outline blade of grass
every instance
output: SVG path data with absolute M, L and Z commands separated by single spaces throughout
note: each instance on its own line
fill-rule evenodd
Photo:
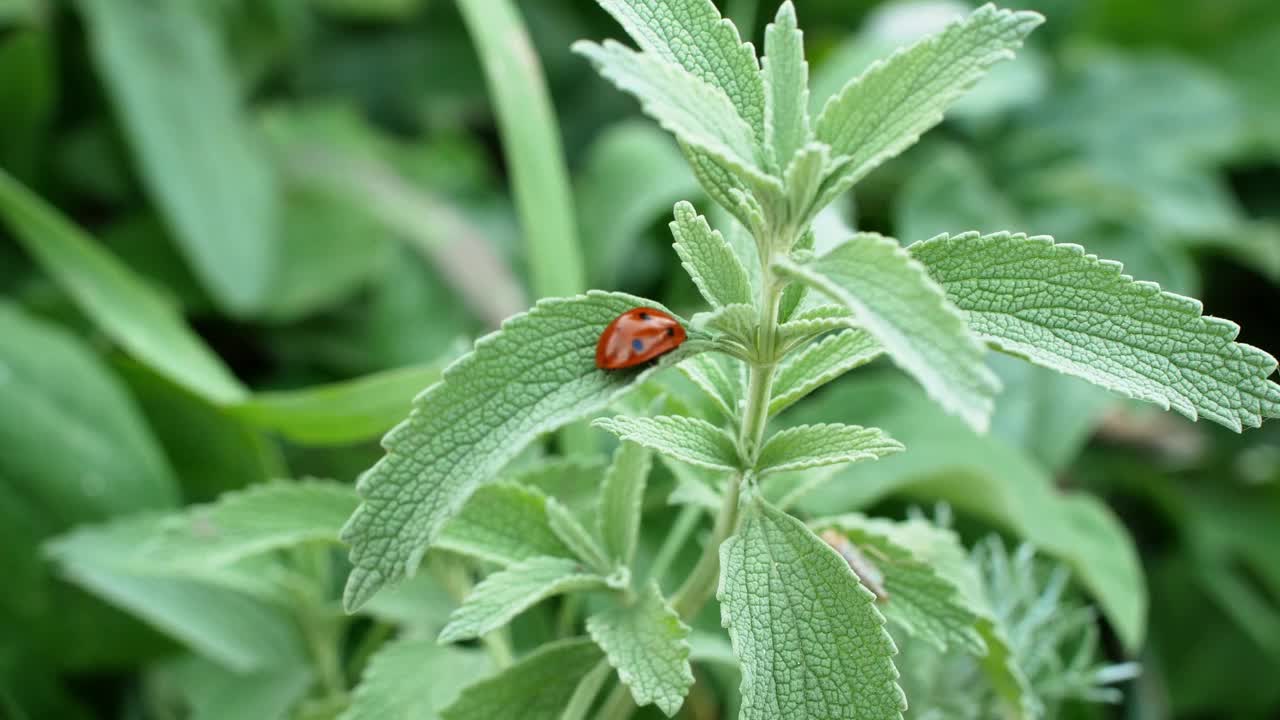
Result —
M 536 297 L 567 297 L 585 290 L 584 264 L 578 240 L 568 172 L 566 168 L 558 124 L 542 68 L 520 15 L 511 0 L 459 0 L 458 6 L 484 68 L 511 177 L 512 190 L 525 239 L 532 289 Z M 592 434 L 584 424 L 566 426 L 560 436 L 566 453 L 589 453 L 595 448 Z

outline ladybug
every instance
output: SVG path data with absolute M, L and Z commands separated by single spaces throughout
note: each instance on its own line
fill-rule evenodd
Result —
M 601 333 L 596 349 L 596 366 L 601 369 L 612 370 L 632 367 L 652 360 L 678 347 L 686 338 L 686 331 L 674 317 L 663 311 L 654 308 L 642 307 L 626 311 L 613 320 Z

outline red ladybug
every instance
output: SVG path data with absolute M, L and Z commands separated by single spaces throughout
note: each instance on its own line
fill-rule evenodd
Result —
M 673 350 L 686 340 L 686 331 L 675 318 L 665 312 L 652 308 L 643 307 L 626 311 L 613 320 L 600 335 L 596 350 L 596 366 L 601 369 L 612 370 L 627 368 L 642 364 Z

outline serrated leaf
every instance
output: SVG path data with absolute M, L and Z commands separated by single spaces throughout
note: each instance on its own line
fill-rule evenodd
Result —
M 341 538 L 351 546 L 352 570 L 344 596 L 344 606 L 353 611 L 379 589 L 415 569 L 444 522 L 457 513 L 475 488 L 493 475 L 535 437 L 605 406 L 633 383 L 702 349 L 695 336 L 651 367 L 606 372 L 596 368 L 594 354 L 600 331 L 622 312 L 640 306 L 662 306 L 627 294 L 599 292 L 573 298 L 542 300 L 531 312 L 509 319 L 500 330 L 477 342 L 475 350 L 446 369 L 443 380 L 416 398 L 410 417 L 390 432 L 383 442 L 389 454 L 360 478 L 357 487 L 364 501 L 345 526 Z
M 604 653 L 588 638 L 573 638 L 544 645 L 500 673 L 467 687 L 454 702 L 439 714 L 445 720 L 557 720 L 575 691 L 580 679 L 602 659 Z
M 882 457 L 902 451 L 904 446 L 878 429 L 836 424 L 793 426 L 775 433 L 763 444 L 756 462 L 756 474 L 762 476 L 775 472 L 802 470 L 829 465 L 837 465 Z
M 692 204 L 682 201 L 674 206 L 675 220 L 669 224 L 675 242 L 674 247 L 684 267 L 705 299 L 714 307 L 738 304 L 751 304 L 753 300 L 752 289 L 745 269 L 721 234 L 711 229 L 704 217 L 698 215 Z
M 743 394 L 743 385 L 737 360 L 717 353 L 707 353 L 695 357 L 678 365 L 678 370 L 708 395 L 728 419 L 735 419 L 738 415 L 738 403 Z
M 577 41 L 572 50 L 589 59 L 604 77 L 639 100 L 644 111 L 687 146 L 695 148 L 742 177 L 764 176 L 756 161 L 755 141 L 752 130 L 738 114 L 729 98 L 720 90 L 680 67 L 648 54 L 636 52 L 614 41 L 607 40 L 601 45 L 586 41 Z
M 980 79 L 992 64 L 1010 58 L 1029 33 L 1044 20 L 1037 12 L 1000 10 L 988 3 L 936 34 L 877 63 L 846 86 L 828 102 L 814 124 L 816 139 L 831 146 L 834 155 L 833 170 L 818 204 L 825 205 L 880 164 L 914 144 L 921 134 L 941 122 L 944 110 Z
M 137 158 L 141 176 L 174 231 L 180 247 L 205 286 L 229 311 L 243 313 L 257 309 L 265 298 L 276 263 L 277 217 L 275 182 L 265 154 L 256 152 L 243 114 L 232 65 L 224 53 L 217 31 L 195 8 L 179 3 L 154 4 L 143 0 L 83 0 L 78 4 L 84 15 L 95 59 Z
M 773 392 L 769 408 L 770 415 L 774 415 L 786 409 L 816 389 L 845 373 L 875 359 L 883 353 L 883 347 L 866 332 L 859 330 L 845 330 L 827 336 L 785 359 L 775 371 Z
M 723 624 L 727 627 L 742 670 L 742 720 L 770 720 L 783 717 L 877 720 L 900 719 L 907 703 L 896 681 L 898 673 L 891 660 L 897 649 L 884 627 L 884 619 L 874 606 L 874 595 L 861 586 L 846 562 L 798 520 L 755 498 L 745 510 L 739 530 L 720 547 L 722 570 L 718 592 Z
M 461 604 L 451 615 L 448 623 L 442 630 L 437 641 L 441 643 L 450 643 L 482 636 L 505 625 L 513 618 L 539 602 L 551 596 L 577 590 L 604 588 L 604 580 L 600 576 L 585 572 L 583 566 L 575 560 L 560 558 L 538 557 L 510 565 L 490 575 L 474 587 Z
M 652 466 L 652 455 L 649 449 L 632 443 L 623 442 L 618 449 L 600 487 L 599 533 L 605 551 L 618 565 L 629 566 L 634 558 L 641 520 L 642 505 L 649 472 Z
M 1022 454 L 995 439 L 975 433 L 957 418 L 938 415 L 936 405 L 914 384 L 899 375 L 878 372 L 847 379 L 812 402 L 793 408 L 792 422 L 830 422 L 847 418 L 850 408 L 858 408 L 859 418 L 885 429 L 910 448 L 928 448 L 927 452 L 904 452 L 876 463 L 860 463 L 840 469 L 837 478 L 800 503 L 802 508 L 816 515 L 865 507 L 891 494 L 932 502 L 942 501 L 1015 533 L 1069 564 L 1082 585 L 1096 598 L 1127 649 L 1139 648 L 1145 627 L 1147 592 L 1134 542 L 1117 518 L 1097 499 L 1082 492 L 1065 493 L 1055 486 L 1054 479 Z
M 642 445 L 680 461 L 714 470 L 735 470 L 740 464 L 734 439 L 725 431 L 701 419 L 679 416 L 639 417 L 617 416 L 612 418 L 599 418 L 592 424 L 625 439 Z
M 676 65 L 722 91 L 732 102 L 737 114 L 751 127 L 756 140 L 763 141 L 765 93 L 753 47 L 742 41 L 735 26 L 722 18 L 711 0 L 598 0 L 599 4 L 612 15 L 643 50 Z
M 697 314 L 691 321 L 695 327 L 714 334 L 722 336 L 733 343 L 744 352 L 748 352 L 755 347 L 759 322 L 759 313 L 753 305 L 735 304 L 722 307 L 710 312 Z
M 445 524 L 432 547 L 442 549 L 506 566 L 541 556 L 572 558 L 574 553 L 552 530 L 546 511 L 547 496 L 538 489 L 513 482 L 501 482 L 482 486 L 474 493 L 460 512 Z
M 399 639 L 386 645 L 374 655 L 351 696 L 351 703 L 337 720 L 431 720 L 440 717 L 439 712 L 455 700 L 467 682 L 487 671 L 491 663 L 485 654 L 479 650 L 443 647 L 430 638 Z
M 970 233 L 956 236 L 941 236 L 912 246 L 911 254 L 923 262 L 957 305 L 967 312 L 972 328 L 994 347 L 1131 397 L 1173 409 L 1193 420 L 1202 416 L 1239 432 L 1244 426 L 1258 427 L 1265 417 L 1280 417 L 1280 386 L 1269 379 L 1278 362 L 1263 350 L 1233 342 L 1240 328 L 1227 320 L 1202 316 L 1202 305 L 1196 300 L 1160 290 L 1156 284 L 1135 281 L 1121 272 L 1121 265 L 1089 255 L 1078 245 L 1055 244 L 1052 238 L 1001 233 L 984 236 Z
M 141 515 L 101 526 L 85 527 L 49 542 L 46 552 L 70 581 L 124 609 L 210 659 L 238 672 L 304 664 L 303 641 L 289 612 L 242 593 L 197 580 L 155 572 L 153 568 L 138 568 L 136 547 L 155 537 L 159 527 L 158 518 Z
M 822 207 L 813 205 L 818 196 L 829 164 L 830 147 L 821 143 L 808 143 L 798 150 L 790 160 L 785 169 L 784 182 L 788 195 L 788 222 L 795 227 L 804 227 L 808 225 L 812 217 Z M 805 233 L 795 247 L 800 247 L 804 237 L 812 238 L 811 233 Z
M 941 289 L 929 276 L 926 269 L 893 240 L 875 234 L 861 233 L 811 262 L 799 264 L 785 258 L 776 260 L 780 270 L 811 285 L 851 309 L 860 327 L 873 337 L 901 368 L 913 376 L 944 409 L 963 418 L 969 425 L 982 432 L 987 427 L 999 381 L 982 362 L 983 346 L 967 327 L 962 313 L 949 302 Z
M 780 6 L 774 20 L 765 30 L 765 53 L 761 63 L 765 89 L 765 120 L 766 138 L 775 164 L 780 170 L 786 169 L 792 158 L 809 137 L 808 94 L 808 65 L 804 58 L 803 33 L 798 29 L 794 6 L 789 0 Z
M 547 498 L 545 509 L 550 528 L 566 547 L 570 549 L 575 557 L 602 574 L 611 572 L 615 567 L 598 539 L 584 526 L 575 513 L 565 505 L 552 498 Z
M 26 314 L 5 302 L 0 304 L 0 446 L 9 449 L 0 454 L 0 482 L 14 489 L 54 531 L 78 523 L 146 509 L 170 507 L 178 503 L 179 489 L 174 474 L 127 391 L 88 346 L 62 328 Z
M 324 481 L 276 481 L 221 495 L 216 502 L 186 508 L 181 514 L 165 517 L 160 521 L 155 534 L 137 546 L 138 560 L 161 567 L 181 568 L 202 565 L 214 567 L 230 564 L 250 556 L 313 541 L 337 542 L 340 528 L 357 504 L 358 498 L 350 486 Z
M 232 413 L 259 427 L 276 431 L 296 443 L 308 445 L 340 445 L 366 440 L 383 434 L 404 417 L 411 407 L 413 396 L 440 380 L 444 360 L 420 366 L 395 369 L 341 382 L 295 390 L 258 393 L 245 402 L 232 407 Z
M 949 543 L 960 553 L 959 541 L 954 533 L 937 528 L 923 521 L 894 522 L 855 514 L 813 520 L 810 524 L 815 530 L 833 529 L 865 553 L 882 573 L 888 599 L 879 605 L 888 620 L 944 652 L 953 645 L 979 656 L 987 655 L 987 648 L 977 628 L 979 619 L 954 583 L 934 568 L 926 556 L 918 556 L 913 549 L 919 544 Z
M 788 286 L 787 292 L 799 287 L 796 311 L 786 321 L 779 325 L 776 336 L 779 345 L 784 348 L 793 348 L 803 342 L 830 331 L 856 327 L 856 323 L 848 308 L 842 305 L 824 304 L 805 306 L 812 302 L 807 285 L 796 280 Z
M 0 209 L 18 241 L 84 312 L 112 339 L 166 378 L 216 403 L 228 403 L 242 399 L 247 392 L 215 353 L 187 326 L 176 307 L 80 229 L 34 194 L 0 169 Z
M 591 637 L 605 652 L 610 663 L 617 669 L 621 682 L 629 687 L 637 705 L 654 704 L 668 716 L 673 716 L 679 709 L 695 679 L 689 661 L 690 647 L 688 641 L 690 629 L 664 599 L 656 583 L 649 583 L 632 605 L 617 605 L 589 617 L 585 626 Z

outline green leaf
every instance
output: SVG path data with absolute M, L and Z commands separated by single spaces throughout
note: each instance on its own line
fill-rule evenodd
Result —
M 714 470 L 730 470 L 738 468 L 740 463 L 734 438 L 722 429 L 700 419 L 680 416 L 638 417 L 616 416 L 611 418 L 601 418 L 594 421 L 593 425 L 612 433 L 623 439 L 645 446 L 679 461 Z
M 241 399 L 247 392 L 209 347 L 187 326 L 174 306 L 45 202 L 0 169 L 0 208 L 16 238 L 76 303 L 107 335 L 167 378 L 217 403 L 228 403 Z
M 293 442 L 308 445 L 338 445 L 359 442 L 385 433 L 406 415 L 415 396 L 438 381 L 442 374 L 442 362 L 391 370 L 346 381 L 296 390 L 257 393 L 246 401 L 231 408 L 232 413 L 262 428 L 277 431 Z
M 734 419 L 738 417 L 738 403 L 743 394 L 745 384 L 741 374 L 743 366 L 734 359 L 717 353 L 707 353 L 695 357 L 680 364 L 677 369 L 707 394 L 724 414 L 726 418 Z
M 601 74 L 620 89 L 633 95 L 641 102 L 642 109 L 686 145 L 703 152 L 718 165 L 743 178 L 764 178 L 756 162 L 756 146 L 751 127 L 738 114 L 728 96 L 715 87 L 688 72 L 653 55 L 636 52 L 614 41 L 606 40 L 603 45 L 581 40 L 573 45 L 574 51 L 591 60 Z
M 95 58 L 138 160 L 141 176 L 166 218 L 196 274 L 225 308 L 239 314 L 259 309 L 266 297 L 277 262 L 276 205 L 275 182 L 265 156 L 256 150 L 241 112 L 235 77 L 214 27 L 193 6 L 171 3 L 154 4 L 143 0 L 80 0 Z
M 337 543 L 339 529 L 356 506 L 358 498 L 350 486 L 324 481 L 276 481 L 225 494 L 213 503 L 188 507 L 182 513 L 161 519 L 154 536 L 136 546 L 139 562 L 152 564 L 158 568 L 182 568 L 204 565 L 212 567 L 227 565 L 250 556 L 313 541 Z
M 600 332 L 620 313 L 638 306 L 657 306 L 653 302 L 623 294 L 595 293 L 574 298 L 542 300 L 531 312 L 507 320 L 502 329 L 477 342 L 475 350 L 446 369 L 443 380 L 416 398 L 411 415 L 383 439 L 389 453 L 356 484 L 364 500 L 343 529 L 343 540 L 351 545 L 352 569 L 343 602 L 350 611 L 360 607 L 375 591 L 414 570 L 444 522 L 457 513 L 478 484 L 488 480 L 536 436 L 600 409 L 638 380 L 703 348 L 695 336 L 651 367 L 605 372 L 595 367 L 595 348 Z
M 896 682 L 898 674 L 891 660 L 897 649 L 884 627 L 884 619 L 874 606 L 874 596 L 859 583 L 846 561 L 798 521 L 757 498 L 745 509 L 739 531 L 720 547 L 722 569 L 718 593 L 723 623 L 729 630 L 734 650 L 742 665 L 742 720 L 788 717 L 842 718 L 873 720 L 900 718 L 907 702 Z
M 809 140 L 808 92 L 808 65 L 804 58 L 803 33 L 798 29 L 794 6 L 789 0 L 780 6 L 774 21 L 765 28 L 765 52 L 762 62 L 765 89 L 765 124 L 767 140 L 776 167 L 785 170 L 797 152 Z
M 581 292 L 586 288 L 582 254 L 579 245 L 570 183 L 560 139 L 561 135 L 545 77 L 528 31 L 512 0 L 463 0 L 458 6 L 480 58 L 495 107 L 512 190 L 524 236 L 533 292 L 537 297 L 559 297 Z
M 596 505 L 598 484 L 607 466 L 608 458 L 600 455 L 567 455 L 548 458 L 510 474 L 511 481 L 539 490 L 563 503 L 581 516 L 589 514 Z
M 610 663 L 617 669 L 621 682 L 629 687 L 637 705 L 654 704 L 668 716 L 673 716 L 680 708 L 694 680 L 689 660 L 690 648 L 688 641 L 690 629 L 663 598 L 656 583 L 649 583 L 632 605 L 617 605 L 587 618 L 586 628 L 591 637 L 605 652 Z
M 1244 427 L 1258 427 L 1265 417 L 1280 417 L 1280 386 L 1269 380 L 1278 363 L 1263 350 L 1233 342 L 1240 329 L 1233 322 L 1201 315 L 1202 305 L 1193 299 L 1161 291 L 1156 284 L 1135 281 L 1122 273 L 1120 265 L 1089 255 L 1078 245 L 1057 244 L 1050 238 L 1001 233 L 984 236 L 972 233 L 940 237 L 914 245 L 911 250 L 968 315 L 971 326 L 990 344 L 1005 351 L 1131 397 L 1173 409 L 1193 420 L 1203 416 L 1238 432 Z
M 243 718 L 259 718 L 263 720 L 284 720 L 292 716 L 291 712 L 306 695 L 314 681 L 312 670 L 304 663 L 291 666 L 267 668 L 249 673 L 236 673 L 198 656 L 187 655 L 161 665 L 157 673 L 181 693 L 194 720 L 239 720 Z
M 0 471 L 0 482 L 15 488 L 56 528 L 143 509 L 168 507 L 178 503 L 179 491 L 173 474 L 138 410 L 121 384 L 86 346 L 60 328 L 28 316 L 8 304 L 0 303 L 0 428 Z
M 810 304 L 815 301 L 807 286 L 800 282 L 791 282 L 786 292 L 798 296 L 796 311 L 784 322 L 779 325 L 776 335 L 779 346 L 790 349 L 830 331 L 858 327 L 848 308 L 841 305 L 829 304 Z M 798 292 L 791 293 L 794 288 L 799 288 Z
M 545 510 L 551 530 L 563 544 L 571 550 L 574 556 L 602 574 L 610 573 L 615 567 L 598 539 L 592 535 L 569 508 L 553 498 L 547 498 Z
M 537 489 L 512 482 L 483 485 L 474 493 L 460 512 L 445 524 L 433 546 L 442 549 L 506 566 L 541 556 L 571 558 L 574 553 L 553 532 L 546 513 L 547 496 Z
M 879 606 L 888 620 L 944 652 L 953 645 L 980 656 L 986 655 L 987 647 L 977 629 L 979 619 L 954 583 L 931 565 L 929 557 L 916 554 L 913 549 L 921 544 L 942 543 L 951 545 L 956 552 L 962 552 L 956 535 L 921 520 L 898 522 L 850 514 L 811 521 L 810 526 L 817 530 L 832 529 L 868 555 L 883 574 L 888 599 Z
M 511 565 L 488 576 L 474 588 L 454 612 L 438 638 L 439 643 L 449 643 L 480 637 L 507 624 L 513 618 L 539 602 L 551 596 L 576 590 L 599 589 L 605 587 L 604 580 L 600 576 L 583 572 L 582 565 L 576 561 L 562 558 L 537 557 Z
M 434 720 L 443 708 L 455 701 L 464 686 L 473 678 L 485 673 L 491 664 L 485 654 L 478 650 L 442 647 L 430 638 L 397 640 L 385 646 L 374 655 L 352 695 L 350 705 L 337 720 L 399 720 L 403 719 Z
M 722 18 L 711 0 L 598 0 L 599 4 L 615 18 L 642 50 L 668 63 L 674 64 L 724 93 L 731 101 L 737 115 L 748 124 L 757 140 L 764 141 L 765 92 L 754 50 L 749 43 L 743 43 L 735 26 Z
M 652 456 L 649 450 L 638 445 L 624 442 L 620 445 L 606 474 L 600 489 L 599 532 L 605 550 L 611 558 L 621 565 L 629 566 L 634 558 L 641 520 L 642 506 L 648 475 L 652 466 Z
M 693 327 L 719 335 L 733 343 L 737 352 L 748 353 L 757 345 L 757 333 L 759 326 L 759 313 L 753 305 L 745 304 L 735 304 L 722 307 L 710 312 L 696 314 L 691 320 Z
M 785 258 L 777 260 L 780 270 L 822 291 L 853 311 L 859 326 L 879 342 L 894 361 L 923 385 L 929 393 L 946 410 L 963 418 L 969 425 L 980 431 L 986 429 L 999 382 L 982 362 L 983 346 L 967 327 L 962 313 L 955 308 L 922 266 L 892 239 L 873 234 L 861 233 L 803 266 Z
M 879 458 L 905 450 L 902 444 L 892 439 L 879 429 L 837 424 L 795 426 L 779 431 L 770 437 L 761 448 L 756 464 L 756 473 L 761 476 L 776 472 L 802 470 L 829 465 L 835 465 Z
M 557 720 L 574 692 L 580 679 L 594 668 L 604 655 L 588 638 L 573 638 L 544 645 L 500 673 L 467 687 L 457 700 L 439 714 L 445 720 Z
M 1138 648 L 1144 631 L 1147 600 L 1146 588 L 1133 541 L 1115 516 L 1097 499 L 1082 493 L 1063 493 L 1045 471 L 1018 452 L 991 437 L 977 434 L 954 417 L 940 416 L 931 400 L 905 378 L 872 373 L 844 380 L 818 398 L 792 410 L 790 421 L 810 423 L 840 421 L 857 407 L 859 420 L 881 427 L 910 448 L 927 448 L 927 452 L 905 452 L 875 463 L 861 463 L 842 468 L 835 481 L 827 484 L 800 502 L 802 508 L 817 515 L 862 508 L 893 493 L 930 503 L 942 501 L 1015 533 L 1068 564 L 1084 586 L 1096 598 L 1127 648 Z
M 182 642 L 200 654 L 240 673 L 303 663 L 303 643 L 293 619 L 287 611 L 238 592 L 199 581 L 157 573 L 154 568 L 138 567 L 136 548 L 155 538 L 159 528 L 158 518 L 143 516 L 78 530 L 54 540 L 47 547 L 48 555 L 56 562 L 67 579 L 127 611 Z
M 860 330 L 845 330 L 827 336 L 785 359 L 775 371 L 774 386 L 769 408 L 770 415 L 776 415 L 818 388 L 845 373 L 863 365 L 880 356 L 884 349 L 867 333 Z
M 752 288 L 745 269 L 730 246 L 719 232 L 711 229 L 705 218 L 697 214 L 692 204 L 682 201 L 674 206 L 675 220 L 668 225 L 675 239 L 674 247 L 684 267 L 705 299 L 714 307 L 742 304 L 749 305 L 753 302 Z
M 638 257 L 653 251 L 647 236 L 655 221 L 666 215 L 677 201 L 699 195 L 699 187 L 677 145 L 661 130 L 646 121 L 633 118 L 606 128 L 589 147 L 575 182 L 581 229 L 590 283 L 594 287 L 615 287 L 635 277 Z M 651 262 L 656 276 L 658 263 L 656 257 Z
M 989 3 L 936 34 L 877 63 L 847 85 L 828 102 L 814 124 L 816 139 L 831 146 L 834 165 L 818 205 L 825 205 L 880 164 L 914 144 L 920 135 L 940 122 L 946 109 L 981 78 L 992 64 L 1010 58 L 1029 33 L 1044 20 L 1037 12 L 999 10 Z

